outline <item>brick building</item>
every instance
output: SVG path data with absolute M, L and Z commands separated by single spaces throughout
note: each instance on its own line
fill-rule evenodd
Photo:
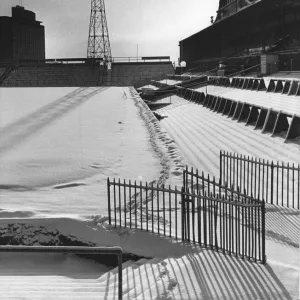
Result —
M 20 6 L 12 7 L 12 17 L 0 16 L 0 62 L 17 62 L 21 60 L 26 60 L 45 59 L 45 33 L 44 26 L 38 21 L 36 21 L 36 17 L 34 12 L 27 10 Z

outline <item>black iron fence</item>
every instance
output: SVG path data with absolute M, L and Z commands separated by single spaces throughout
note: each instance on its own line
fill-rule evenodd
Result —
M 109 223 L 112 224 L 112 219 L 115 227 L 126 227 L 144 230 L 154 233 L 157 233 L 165 236 L 174 237 L 177 239 L 182 236 L 182 228 L 180 220 L 180 209 L 182 194 L 182 190 L 178 190 L 176 186 L 173 190 L 170 186 L 167 187 L 152 183 L 140 183 L 128 181 L 112 180 L 114 181 L 107 180 L 108 196 L 108 201 Z
M 184 241 L 189 242 L 237 256 L 264 263 L 265 259 L 265 206 L 264 202 L 235 191 L 228 187 L 224 187 L 212 180 L 187 169 L 184 173 L 184 186 L 180 189 L 162 186 L 152 183 L 139 183 L 128 181 L 107 180 L 108 196 L 109 223 L 117 227 L 125 227 L 143 230 Z
M 256 261 L 265 262 L 265 204 L 264 202 L 242 193 L 232 187 L 224 186 L 214 178 L 206 177 L 203 172 L 201 174 L 196 170 L 186 168 L 183 174 L 185 205 L 184 205 L 185 239 L 195 242 L 195 240 L 199 243 L 217 250 Z
M 247 191 L 247 194 L 254 195 L 256 198 L 263 199 L 268 203 L 278 205 L 299 209 L 300 203 L 300 165 L 296 166 L 295 164 L 275 162 L 257 158 L 241 155 L 234 153 L 229 153 L 224 151 L 220 151 L 220 178 L 222 185 L 227 184 L 232 185 L 235 189 L 238 187 L 243 191 Z

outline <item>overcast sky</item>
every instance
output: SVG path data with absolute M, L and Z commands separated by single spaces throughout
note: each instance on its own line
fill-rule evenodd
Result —
M 140 56 L 163 55 L 171 56 L 172 61 L 178 60 L 179 52 L 178 42 L 183 39 L 210 25 L 210 16 L 216 16 L 219 0 L 106 0 L 106 12 L 112 51 L 112 56 L 137 56 L 137 43 Z M 46 58 L 65 57 L 86 57 L 88 33 L 90 14 L 90 0 L 22 0 L 24 7 L 35 12 L 38 20 L 43 22 L 46 30 Z M 0 0 L 0 15 L 11 16 L 11 7 L 20 4 L 21 0 Z

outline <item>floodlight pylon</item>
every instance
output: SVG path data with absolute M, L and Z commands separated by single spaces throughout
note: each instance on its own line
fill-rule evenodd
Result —
M 104 0 L 91 0 L 91 11 L 90 20 L 89 33 L 87 53 L 88 58 L 95 58 L 103 59 L 104 63 L 113 61 L 112 60 L 111 50 L 107 23 L 105 5 Z

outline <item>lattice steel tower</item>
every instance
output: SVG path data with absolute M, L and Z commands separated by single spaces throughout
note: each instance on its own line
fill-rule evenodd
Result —
M 90 19 L 89 34 L 87 54 L 87 58 L 102 58 L 106 62 L 111 62 L 112 57 L 111 52 L 107 22 L 106 18 L 105 5 L 104 0 L 91 0 L 91 12 Z

